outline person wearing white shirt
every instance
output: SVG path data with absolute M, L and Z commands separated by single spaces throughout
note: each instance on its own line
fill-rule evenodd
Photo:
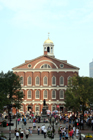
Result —
M 79 132 L 79 128 L 76 128 L 76 136 L 78 140 Z
M 17 130 L 16 135 L 16 140 L 20 139 L 19 138 L 19 132 Z
M 47 131 L 45 127 L 43 131 L 44 133 L 44 138 L 46 138 L 46 135 Z

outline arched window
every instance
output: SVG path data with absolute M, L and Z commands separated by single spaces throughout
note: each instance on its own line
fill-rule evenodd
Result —
M 67 79 L 67 85 L 71 84 L 70 83 L 71 76 L 70 75 Z
M 60 90 L 60 99 L 64 99 L 64 91 L 62 90 Z
M 56 91 L 54 89 L 52 92 L 52 99 L 56 99 Z
M 52 78 L 52 85 L 55 86 L 56 84 L 56 77 L 54 75 Z
M 53 53 L 53 47 L 51 47 L 51 53 Z
M 44 63 L 41 67 L 41 68 L 45 69 L 48 68 L 46 69 L 51 68 L 50 65 L 46 64 L 45 65 Z
M 35 98 L 38 99 L 40 98 L 39 90 L 37 90 L 36 93 Z
M 36 77 L 36 83 L 35 81 L 36 85 L 39 85 L 39 77 Z
M 31 90 L 28 90 L 28 96 L 27 97 L 31 99 Z
M 43 81 L 45 86 L 46 84 L 47 86 L 47 77 L 44 77 Z
M 61 76 L 60 79 L 60 86 L 63 86 L 64 84 L 64 77 Z
M 31 85 L 31 77 L 28 77 L 28 85 Z
M 44 90 L 44 94 L 43 98 L 46 99 L 47 99 L 47 90 Z
M 50 52 L 50 47 L 47 47 L 47 52 Z
M 21 75 L 20 79 L 20 83 L 22 86 L 24 82 L 23 81 L 23 77 Z

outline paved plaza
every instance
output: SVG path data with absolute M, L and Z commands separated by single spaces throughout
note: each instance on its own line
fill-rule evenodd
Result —
M 44 124 L 45 124 L 46 129 L 50 124 L 48 123 L 36 123 L 36 128 L 31 132 L 33 132 L 31 137 L 30 135 L 28 139 L 29 140 L 38 140 L 36 139 L 40 140 L 44 140 L 43 139 L 49 140 L 49 138 L 48 137 L 44 138 L 44 136 L 42 134 L 38 135 L 37 133 L 37 129 L 39 125 L 40 127 Z M 29 123 L 29 121 L 27 121 L 27 125 L 25 127 L 22 121 L 21 123 L 20 121 L 19 126 L 17 123 L 17 129 L 22 128 L 23 130 L 27 130 L 25 129 L 31 127 L 33 128 L 33 123 Z M 11 126 L 11 140 L 16 140 L 14 133 L 14 131 L 16 127 L 16 120 L 14 119 L 13 118 L 12 123 L 14 123 L 14 126 Z M 65 124 L 61 123 L 63 124 L 58 124 L 58 126 L 53 125 L 55 126 L 55 134 L 54 138 L 55 140 L 59 140 L 58 129 L 59 126 L 62 125 L 60 126 L 65 127 L 66 124 Z M 5 127 L 0 127 L 0 131 L 3 131 L 4 135 L 8 137 L 6 138 L 9 139 L 9 126 Z M 90 130 L 85 130 L 84 132 L 82 129 L 81 133 L 84 134 L 86 133 L 87 135 L 88 131 L 89 131 L 89 133 L 93 135 L 93 132 Z M 72 140 L 77 140 L 75 136 L 74 135 L 74 139 Z M 24 140 L 26 139 L 24 135 Z

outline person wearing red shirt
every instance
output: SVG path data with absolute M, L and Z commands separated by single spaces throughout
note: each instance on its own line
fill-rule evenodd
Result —
M 70 139 L 71 140 L 72 140 L 73 131 L 72 127 L 69 133 Z

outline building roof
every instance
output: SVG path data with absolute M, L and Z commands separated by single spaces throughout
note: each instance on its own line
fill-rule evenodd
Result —
M 19 69 L 20 69 L 20 67 L 28 64 L 33 62 L 34 61 L 38 60 L 38 61 L 43 57 L 45 57 L 47 59 L 51 59 L 52 63 L 53 61 L 57 61 L 64 64 L 65 65 L 67 65 L 73 68 L 74 69 L 75 69 L 79 70 L 79 68 L 68 63 L 67 62 L 66 60 L 60 60 L 56 58 L 54 58 L 50 56 L 46 55 L 41 55 L 43 56 L 40 56 L 34 59 L 30 60 L 26 60 L 25 63 L 24 63 L 13 68 L 12 69 L 12 70 Z

